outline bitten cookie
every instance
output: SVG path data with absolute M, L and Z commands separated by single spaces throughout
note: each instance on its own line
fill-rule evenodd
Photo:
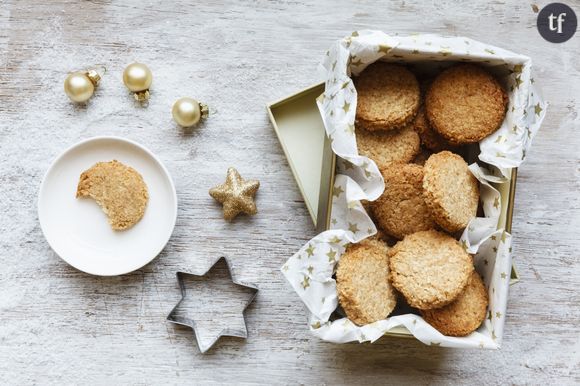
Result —
M 443 334 L 449 336 L 464 336 L 468 335 L 477 329 L 485 319 L 488 302 L 488 295 L 483 282 L 478 273 L 474 271 L 471 276 L 469 282 L 461 294 L 451 303 L 441 308 L 430 310 L 421 311 L 422 316 L 426 321 Z
M 423 168 L 415 164 L 393 164 L 381 171 L 385 182 L 385 189 L 382 195 L 375 201 L 371 203 L 372 213 L 380 228 L 386 233 L 398 239 L 402 239 L 406 235 L 419 231 L 435 228 L 435 223 L 425 202 L 423 194 Z
M 388 254 L 387 256 L 388 247 L 385 242 L 375 239 L 368 239 L 356 244 L 351 245 L 341 257 L 338 266 L 336 277 L 339 302 L 349 319 L 358 325 L 365 325 L 385 318 L 394 310 L 396 303 L 396 294 L 389 281 Z
M 420 141 L 419 136 L 413 129 L 411 124 L 401 129 L 389 131 L 380 131 L 370 132 L 361 128 L 357 128 L 356 133 L 357 144 L 360 154 L 372 159 L 377 165 L 379 169 L 383 169 L 393 162 L 397 162 L 408 163 L 416 156 L 420 148 Z
M 148 194 L 147 187 L 142 177 L 136 170 L 118 161 L 114 160 L 109 162 L 99 162 L 81 174 L 76 193 L 76 198 L 89 197 L 95 200 L 107 216 L 111 227 L 115 230 L 124 230 L 133 226 L 143 217 L 148 201 Z
M 417 114 L 414 119 L 413 125 L 415 130 L 418 134 L 420 138 L 422 144 L 428 149 L 434 152 L 439 152 L 443 150 L 453 150 L 454 146 L 451 144 L 434 130 L 433 130 L 426 117 L 425 113 L 424 106 L 421 106 Z
M 475 143 L 488 136 L 499 128 L 505 116 L 508 99 L 507 95 L 499 83 L 494 77 L 481 67 L 469 64 L 460 64 L 444 71 L 436 77 L 427 93 L 425 102 L 427 118 L 434 129 L 446 139 L 455 144 Z
M 356 120 L 357 126 L 361 126 L 370 131 L 379 130 L 390 130 L 402 127 L 411 122 L 418 110 L 420 99 L 419 85 L 415 76 L 403 66 L 378 61 L 368 66 L 359 76 L 354 79 L 354 83 L 357 93 L 357 103 Z
M 458 155 L 447 151 L 443 151 L 429 157 L 424 167 L 423 190 L 425 201 L 435 222 L 448 232 L 453 233 L 464 229 L 472 218 L 476 216 L 479 199 L 479 191 L 478 182 L 469 169 L 467 163 Z
M 406 237 L 389 250 L 389 263 L 391 283 L 397 290 L 401 292 L 411 306 L 423 310 L 439 308 L 455 300 L 465 287 L 474 269 L 471 257 L 454 238 L 434 230 L 428 230 L 414 233 Z

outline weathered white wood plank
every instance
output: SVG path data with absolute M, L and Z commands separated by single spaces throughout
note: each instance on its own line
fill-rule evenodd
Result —
M 580 36 L 558 46 L 544 41 L 535 30 L 535 17 L 529 3 L 514 0 L 487 2 L 409 0 L 389 2 L 316 1 L 174 2 L 137 1 L 48 2 L 0 0 L 0 333 L 0 384 L 109 383 L 141 384 L 223 382 L 255 383 L 478 384 L 571 384 L 580 382 L 580 237 L 580 152 L 578 105 Z M 469 36 L 531 56 L 535 64 L 535 77 L 552 106 L 527 162 L 520 170 L 514 224 L 514 252 L 522 282 L 512 288 L 502 351 L 460 351 L 428 347 L 409 339 L 384 339 L 373 345 L 331 345 L 309 336 L 303 306 L 278 272 L 282 262 L 315 233 L 306 209 L 265 113 L 265 104 L 317 82 L 316 65 L 331 41 L 362 27 L 395 33 L 428 32 Z M 40 180 L 49 163 L 63 148 L 83 138 L 104 133 L 125 136 L 146 144 L 163 159 L 176 181 L 180 203 L 177 228 L 165 251 L 152 263 L 137 272 L 117 278 L 98 278 L 79 273 L 59 260 L 44 241 L 37 221 L 36 196 Z M 165 317 L 180 298 L 175 270 L 204 271 L 219 254 L 229 255 L 239 278 L 259 285 L 261 292 L 247 312 L 249 340 L 224 339 L 206 356 L 199 355 L 190 330 L 165 323 Z M 261 179 L 258 216 L 225 224 L 219 208 L 206 193 L 209 187 L 222 181 L 228 166 L 236 166 L 244 177 Z M 109 68 L 96 95 L 85 109 L 71 106 L 61 89 L 66 72 L 100 62 Z M 192 96 L 208 102 L 216 112 L 205 125 L 186 136 L 171 122 L 170 105 L 180 96 Z M 135 59 L 149 64 L 154 74 L 151 103 L 146 109 L 135 106 L 120 81 L 123 67 Z

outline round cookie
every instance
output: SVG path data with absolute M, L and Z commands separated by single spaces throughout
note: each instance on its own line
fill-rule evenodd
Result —
M 382 195 L 375 201 L 371 205 L 373 215 L 381 229 L 386 233 L 398 239 L 402 239 L 407 235 L 419 231 L 433 229 L 436 225 L 425 202 L 423 192 L 423 167 L 415 164 L 393 164 L 381 171 L 385 182 L 385 189 Z
M 468 335 L 477 329 L 485 319 L 488 302 L 488 295 L 483 282 L 478 273 L 474 271 L 471 276 L 467 285 L 461 294 L 451 303 L 441 308 L 430 310 L 421 311 L 422 316 L 426 321 L 443 334 L 449 336 L 464 336 Z
M 424 165 L 423 192 L 425 201 L 435 222 L 445 230 L 452 233 L 462 230 L 467 226 L 470 220 L 476 216 L 479 199 L 479 191 L 478 182 L 469 169 L 467 163 L 459 155 L 446 151 L 431 155 Z
M 356 124 L 370 131 L 381 130 L 390 130 L 402 127 L 411 122 L 418 110 L 420 99 L 419 85 L 415 76 L 409 70 L 402 66 L 378 61 L 368 66 L 359 76 L 354 79 L 354 83 L 357 93 Z
M 470 64 L 461 64 L 447 69 L 436 77 L 427 93 L 425 102 L 427 118 L 434 129 L 451 143 L 458 144 L 475 143 L 486 137 L 498 129 L 504 120 L 508 98 L 506 93 L 496 79 L 485 70 L 480 67 Z
M 336 278 L 339 302 L 349 319 L 357 325 L 365 325 L 385 318 L 394 310 L 396 303 L 396 294 L 389 281 L 388 253 L 388 246 L 384 242 L 377 239 L 366 239 L 359 243 L 351 245 L 339 260 Z
M 422 144 L 428 149 L 434 152 L 439 152 L 443 150 L 453 150 L 454 146 L 451 144 L 434 130 L 433 130 L 426 117 L 424 106 L 421 106 L 413 122 L 415 131 L 417 132 L 420 138 Z
M 413 129 L 411 124 L 401 129 L 389 131 L 379 131 L 371 132 L 358 127 L 356 133 L 356 137 L 359 153 L 373 160 L 377 165 L 379 169 L 383 169 L 393 162 L 409 163 L 416 156 L 420 148 L 420 141 L 419 136 Z
M 455 239 L 443 233 L 433 230 L 429 230 L 415 233 L 407 236 L 389 251 L 389 263 L 391 283 L 397 290 L 401 292 L 411 306 L 423 310 L 438 308 L 450 303 L 457 298 L 467 284 L 474 269 L 471 256 L 467 253 Z

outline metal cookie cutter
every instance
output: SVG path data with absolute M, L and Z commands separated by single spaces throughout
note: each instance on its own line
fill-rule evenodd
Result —
M 221 336 L 229 336 L 247 338 L 247 330 L 244 317 L 244 311 L 256 296 L 258 289 L 255 285 L 238 281 L 233 276 L 230 264 L 226 257 L 220 257 L 204 274 L 199 275 L 183 272 L 177 272 L 177 277 L 181 292 L 182 298 L 166 318 L 169 322 L 189 327 L 193 329 L 200 352 L 204 353 L 210 349 Z

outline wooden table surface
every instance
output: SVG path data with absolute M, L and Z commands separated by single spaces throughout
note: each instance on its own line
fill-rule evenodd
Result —
M 0 384 L 161 384 L 165 383 L 366 384 L 571 384 L 580 382 L 580 151 L 578 91 L 580 87 L 580 35 L 561 45 L 547 43 L 538 35 L 531 3 L 519 0 L 497 1 L 312 1 L 296 0 L 224 2 L 173 1 L 92 1 L 83 2 L 0 0 L 0 353 Z M 367 28 L 394 33 L 430 32 L 471 37 L 533 57 L 536 79 L 551 107 L 529 157 L 519 173 L 514 222 L 514 256 L 522 281 L 511 288 L 503 347 L 500 351 L 460 350 L 429 347 L 410 339 L 384 338 L 374 344 L 335 345 L 319 341 L 307 332 L 304 307 L 278 270 L 285 260 L 316 233 L 266 114 L 265 105 L 318 81 L 317 65 L 330 43 L 354 30 Z M 35 202 L 43 173 L 62 149 L 86 137 L 106 134 L 123 136 L 145 144 L 164 161 L 175 181 L 179 199 L 177 226 L 165 250 L 149 265 L 131 274 L 109 278 L 92 277 L 67 266 L 49 247 L 40 230 Z M 248 339 L 223 338 L 206 356 L 199 353 L 190 330 L 169 325 L 164 319 L 180 297 L 174 273 L 178 270 L 202 272 L 222 253 L 230 257 L 238 278 L 259 284 L 260 292 L 247 313 Z M 207 194 L 208 188 L 222 181 L 229 165 L 236 166 L 244 177 L 260 179 L 259 215 L 225 224 L 219 208 Z M 68 71 L 103 63 L 108 69 L 96 94 L 86 107 L 74 107 L 65 96 L 61 85 Z M 211 104 L 214 115 L 192 134 L 184 134 L 171 122 L 170 105 L 180 96 L 192 96 Z M 136 59 L 149 65 L 155 77 L 149 107 L 136 107 L 121 82 L 122 68 Z M 580 12 L 577 0 L 566 2 Z

